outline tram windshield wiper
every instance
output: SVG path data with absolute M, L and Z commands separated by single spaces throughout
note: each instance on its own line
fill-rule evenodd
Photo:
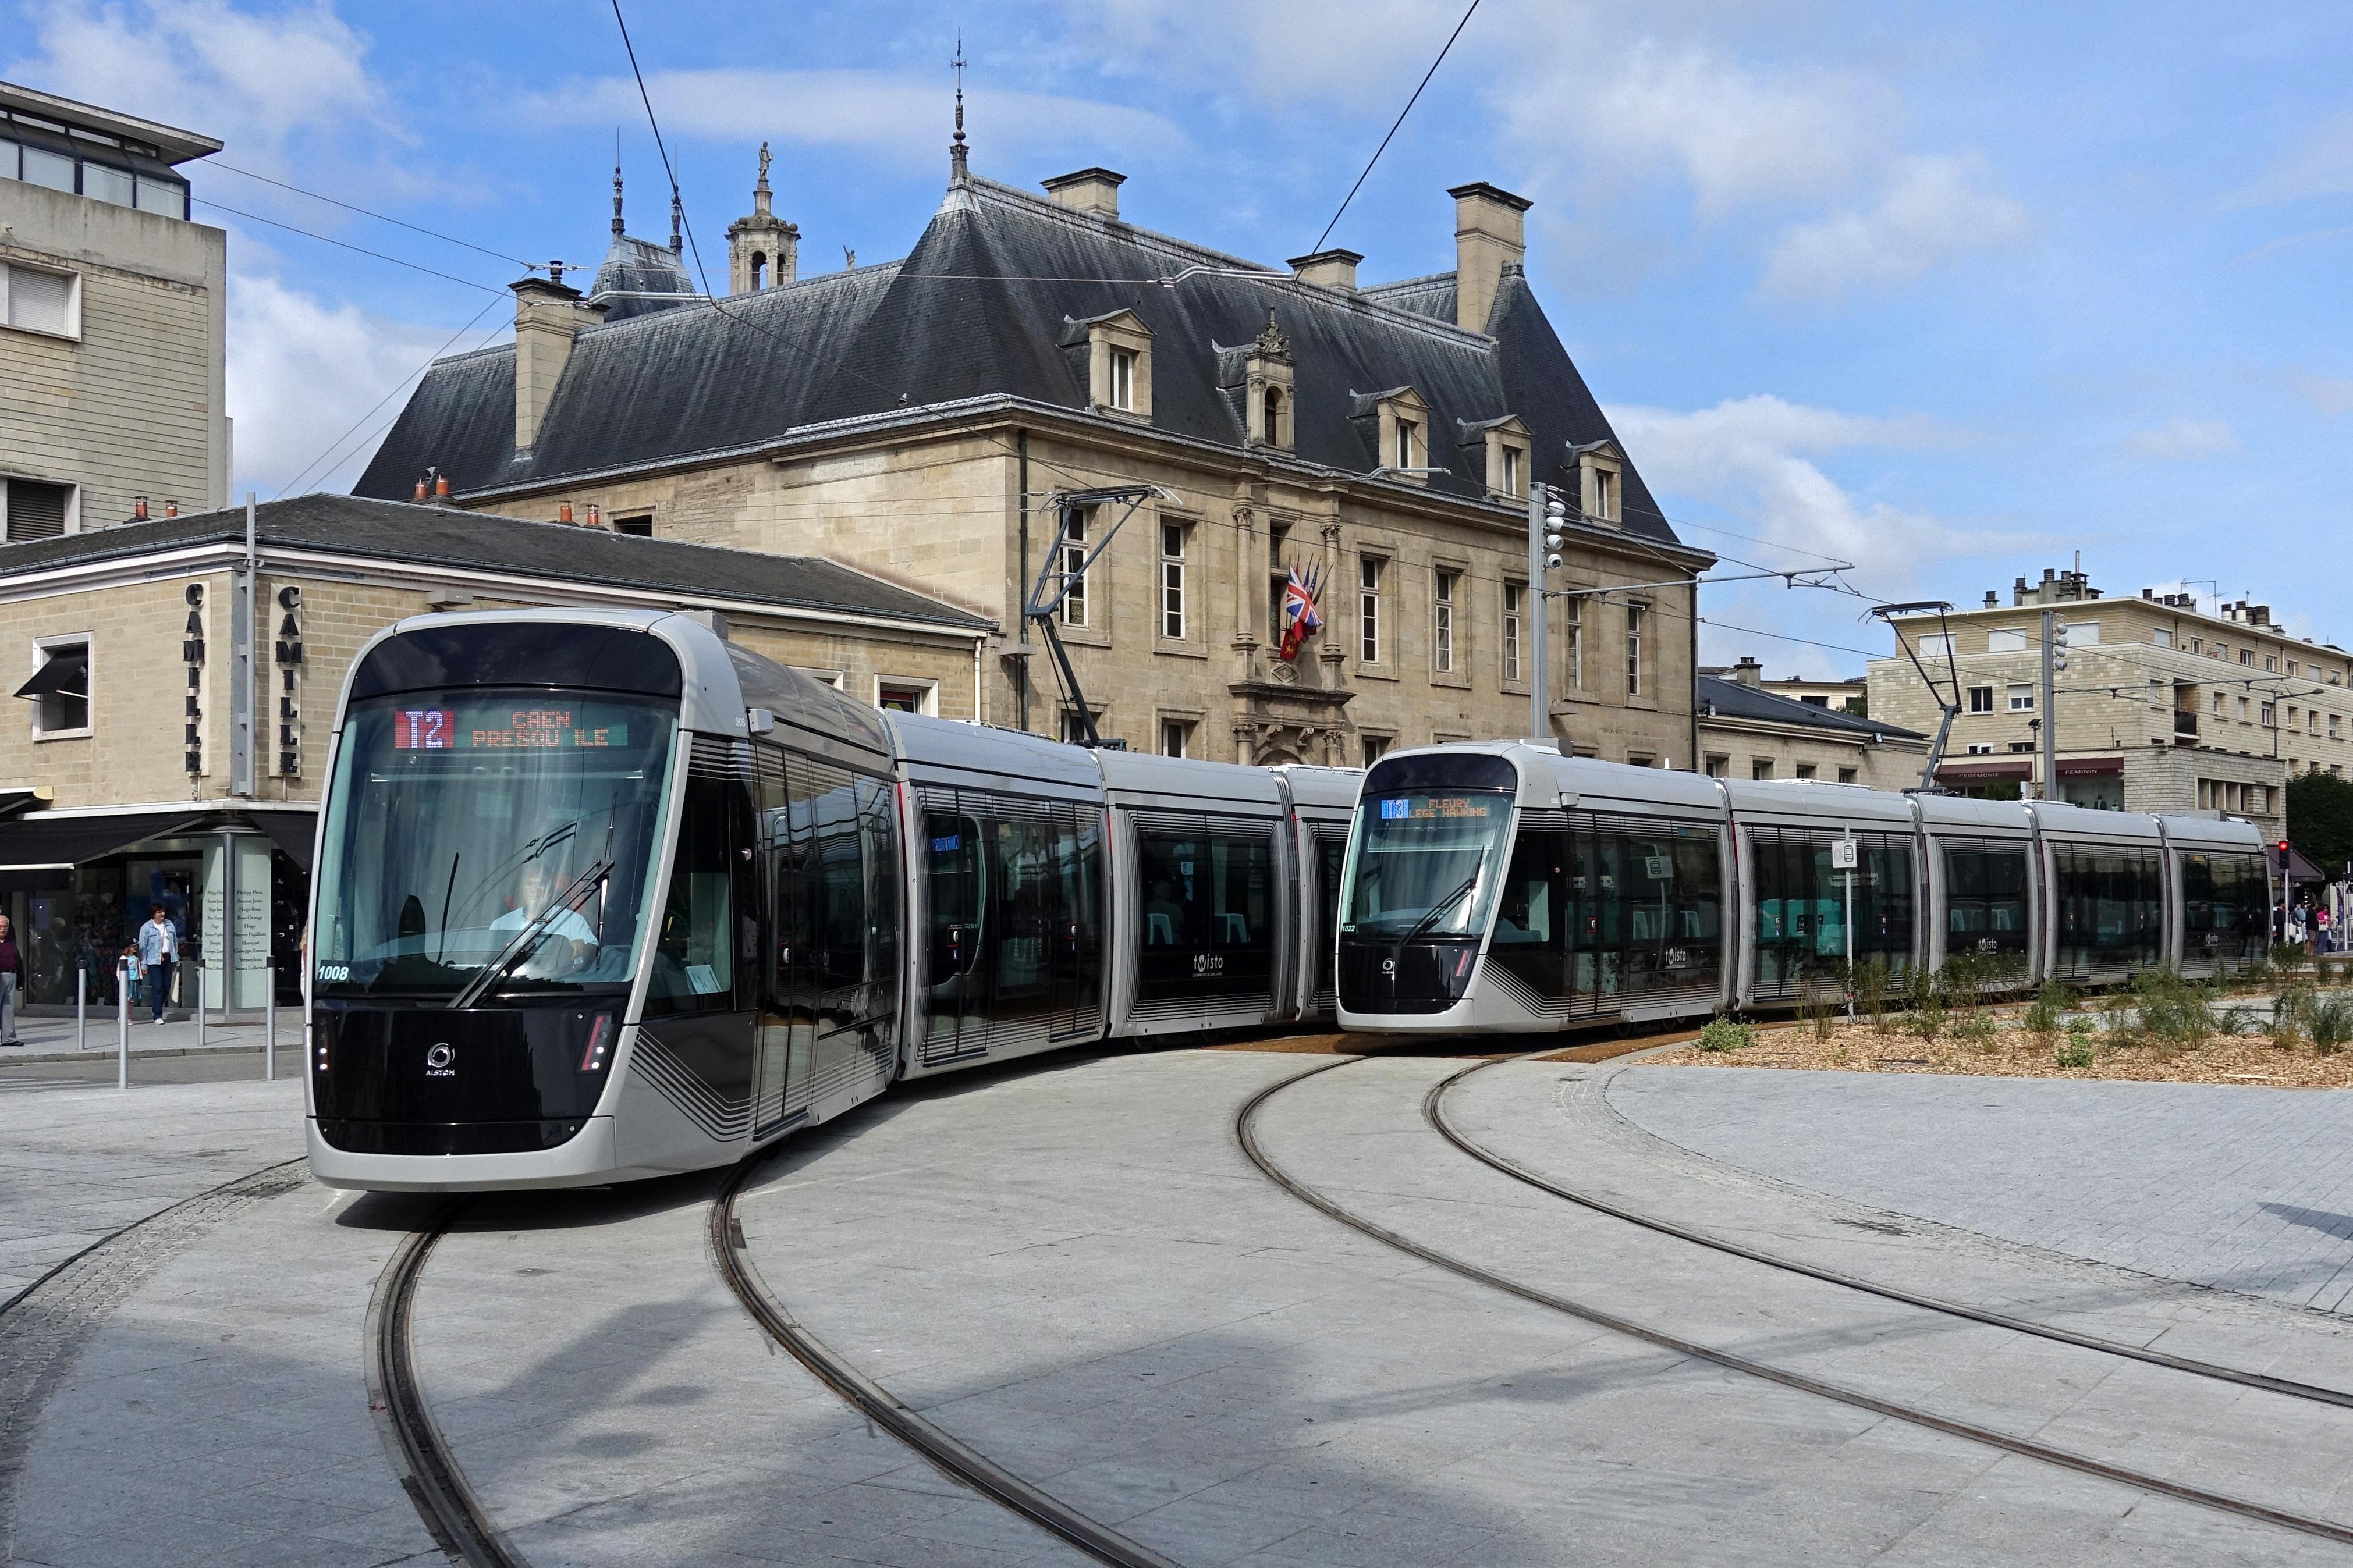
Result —
M 1436 903 L 1403 935 L 1397 939 L 1394 947 L 1398 952 L 1430 928 L 1439 918 L 1475 887 L 1481 873 L 1475 868 L 1462 882 Z
M 539 914 L 524 925 L 511 942 L 448 1002 L 451 1011 L 470 1007 L 495 984 L 533 951 L 556 917 L 575 911 L 615 869 L 615 862 L 607 858 L 591 865 L 561 889 Z

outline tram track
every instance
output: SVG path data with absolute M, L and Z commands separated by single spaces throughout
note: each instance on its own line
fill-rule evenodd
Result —
M 1269 1084 L 1250 1097 L 1235 1116 L 1234 1133 L 1247 1159 L 1274 1184 L 1336 1222 L 1409 1256 L 1488 1289 L 1673 1353 L 1862 1411 L 2080 1474 L 2244 1519 L 2353 1546 L 2353 1527 L 2193 1486 L 2086 1456 L 2026 1436 L 1954 1418 L 1712 1346 L 1519 1280 L 1403 1235 L 1345 1206 L 1288 1172 L 1266 1152 L 1256 1133 L 1258 1113 L 1276 1096 L 1312 1079 L 1371 1058 L 1346 1056 Z M 1445 1081 L 1465 1077 L 1482 1062 Z
M 1172 1561 L 1082 1512 L 989 1459 L 907 1405 L 823 1342 L 796 1318 L 765 1281 L 749 1254 L 737 1208 L 742 1191 L 765 1152 L 748 1158 L 734 1169 L 710 1206 L 710 1247 L 722 1277 L 756 1322 L 782 1348 L 863 1416 L 903 1443 L 943 1473 L 1113 1568 L 1178 1568 Z
M 1531 1060 L 1552 1053 L 1550 1047 L 1513 1057 L 1475 1062 L 1434 1085 L 1425 1096 L 1422 1110 L 1425 1121 L 1460 1151 L 1504 1175 L 1591 1211 L 1671 1237 L 1779 1270 L 1936 1313 L 2207 1379 L 2316 1403 L 2353 1409 L 2353 1392 L 2264 1374 L 2089 1334 L 1868 1279 L 1734 1241 L 1730 1238 L 1628 1207 L 1591 1193 L 1564 1185 L 1478 1143 L 1458 1129 L 1445 1114 L 1445 1097 L 1463 1081 L 1490 1067 Z
M 472 1568 L 528 1568 L 527 1561 L 509 1546 L 473 1494 L 431 1415 L 417 1376 L 414 1355 L 413 1310 L 415 1295 L 431 1251 L 470 1204 L 462 1198 L 443 1206 L 427 1225 L 403 1237 L 381 1272 L 367 1310 L 365 1331 L 367 1394 L 396 1474 L 435 1542 L 455 1560 Z

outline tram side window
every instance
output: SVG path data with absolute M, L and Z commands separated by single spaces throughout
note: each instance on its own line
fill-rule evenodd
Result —
M 2244 959 L 2255 952 L 2269 929 L 2268 890 L 2263 869 L 2258 858 L 2251 855 L 2188 853 L 2182 858 L 2186 959 L 2198 958 Z
M 735 960 L 732 883 L 735 873 L 733 792 L 724 781 L 690 777 L 686 782 L 684 810 L 658 938 L 647 1007 L 649 1015 L 727 1011 L 734 1006 Z
M 793 772 L 795 831 L 809 836 L 803 893 L 808 906 L 804 939 L 807 947 L 797 956 L 820 990 L 835 991 L 858 985 L 866 978 L 866 874 L 853 774 L 796 756 Z
M 2156 848 L 2057 843 L 2053 847 L 2058 953 L 2061 969 L 2073 972 L 2153 964 L 2158 961 L 2161 921 L 2161 871 Z
M 2029 942 L 2027 851 L 2021 847 L 1948 844 L 1945 848 L 1948 906 L 1947 952 L 1973 952 L 1980 954 L 2024 957 Z
M 1145 947 L 1140 993 L 1145 999 L 1176 994 L 1202 986 L 1249 989 L 1263 984 L 1272 973 L 1272 843 L 1265 834 L 1246 837 L 1146 831 L 1139 836 L 1145 889 Z
M 1712 833 L 1629 833 L 1577 827 L 1522 832 L 1500 899 L 1490 955 L 1546 997 L 1589 997 L 1599 1011 L 1600 999 L 1712 982 L 1719 972 L 1722 943 L 1720 849 Z
M 1751 840 L 1756 865 L 1757 991 L 1759 995 L 1796 995 L 1806 984 L 1824 983 L 1843 971 L 1848 953 L 1847 872 L 1833 868 L 1831 841 L 1828 837 L 1761 828 Z M 1889 834 L 1857 834 L 1857 867 L 1852 878 L 1853 960 L 1859 966 L 1877 958 L 1897 973 L 1908 968 L 1913 947 L 1914 883 L 1911 846 Z
M 934 810 L 925 813 L 928 898 L 926 984 L 934 987 L 970 972 L 977 952 L 984 885 L 981 826 L 967 814 Z

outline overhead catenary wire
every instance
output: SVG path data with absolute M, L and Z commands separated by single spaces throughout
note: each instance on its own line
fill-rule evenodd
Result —
M 549 263 L 522 260 L 456 236 L 446 234 L 269 176 L 231 165 L 216 157 L 207 159 L 202 166 L 207 170 L 219 169 L 362 216 L 522 267 L 530 271 L 545 271 Z
M 272 496 L 273 501 L 290 492 L 324 463 L 323 473 L 332 473 L 337 464 L 327 461 L 399 391 L 422 375 L 499 303 L 495 299 L 486 303 L 419 365 L 393 384 L 375 403 Z M 492 335 L 506 329 L 502 325 L 494 329 Z
M 510 291 L 505 288 L 486 285 L 391 255 L 323 235 L 296 226 L 247 212 L 207 198 L 191 196 L 195 203 L 248 221 L 259 223 L 478 290 L 502 297 Z
M 1363 170 L 1310 250 L 1320 251 L 1410 111 L 1478 8 L 1481 0 L 1472 0 L 1470 5 Z

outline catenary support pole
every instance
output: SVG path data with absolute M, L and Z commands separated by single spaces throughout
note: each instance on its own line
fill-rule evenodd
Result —
M 1544 546 L 1546 487 L 1531 481 L 1528 488 L 1527 524 L 1528 537 L 1528 572 L 1525 621 L 1529 659 L 1530 738 L 1538 742 L 1550 741 L 1548 637 L 1549 601 L 1545 591 L 1546 581 Z
M 2056 783 L 2055 674 L 2055 631 L 2059 612 L 2045 608 L 2042 614 L 2041 624 L 2042 654 L 2040 727 L 2042 768 L 2041 799 L 2055 802 L 2059 797 Z

